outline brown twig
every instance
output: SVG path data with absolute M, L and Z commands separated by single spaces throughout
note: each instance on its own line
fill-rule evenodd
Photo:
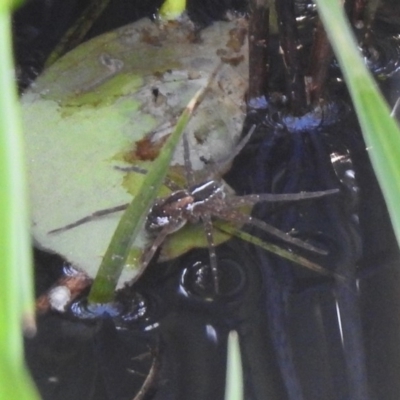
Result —
M 311 104 L 317 105 L 322 95 L 326 81 L 328 68 L 333 57 L 333 53 L 328 38 L 320 20 L 318 22 L 314 38 L 310 61 L 310 83 L 308 87 L 308 92 Z
M 249 100 L 266 95 L 268 90 L 268 77 L 269 69 L 268 56 L 269 22 L 269 9 L 268 0 L 250 0 L 250 7 L 249 32 L 249 81 L 248 98 Z
M 292 114 L 299 114 L 306 104 L 306 97 L 304 75 L 303 66 L 301 60 L 302 47 L 298 40 L 298 34 L 294 6 L 294 0 L 276 0 L 275 3 L 278 19 L 280 43 L 283 55 L 283 59 L 286 70 L 286 91 Z

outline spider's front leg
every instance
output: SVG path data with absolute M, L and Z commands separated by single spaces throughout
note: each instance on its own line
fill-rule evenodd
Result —
M 139 279 L 146 269 L 148 265 L 153 258 L 157 250 L 162 244 L 168 235 L 171 233 L 168 226 L 162 229 L 157 235 L 153 241 L 144 251 L 139 261 L 139 267 L 138 272 L 135 276 L 131 282 L 131 284 L 135 282 Z
M 95 221 L 103 217 L 119 212 L 126 210 L 129 204 L 130 203 L 126 203 L 121 205 L 100 210 L 93 213 L 71 223 L 63 226 L 59 228 L 54 229 L 48 232 L 48 234 L 56 234 L 64 232 L 82 225 L 92 221 Z M 134 172 L 142 174 L 146 174 L 147 170 L 137 166 L 121 167 L 116 166 L 115 169 L 125 172 Z M 176 183 L 167 177 L 165 177 L 164 185 L 173 192 L 178 192 L 183 188 Z
M 320 198 L 333 195 L 339 193 L 339 189 L 328 189 L 330 190 L 311 192 L 305 192 L 281 194 L 272 194 L 268 193 L 258 194 L 254 194 L 239 196 L 229 196 L 225 201 L 226 208 L 217 211 L 214 215 L 227 221 L 252 225 L 268 233 L 281 239 L 286 242 L 316 253 L 326 255 L 326 252 L 301 240 L 297 239 L 282 231 L 270 225 L 263 221 L 240 212 L 236 208 L 243 206 L 253 206 L 258 203 L 263 202 L 287 202 L 300 201 Z
M 137 281 L 144 272 L 154 256 L 159 247 L 162 245 L 167 236 L 179 230 L 187 221 L 182 217 L 182 213 L 178 211 L 175 215 L 165 216 L 165 202 L 169 200 L 169 197 L 162 202 L 154 204 L 147 217 L 145 224 L 146 231 L 153 239 L 150 245 L 148 245 L 140 257 L 138 273 L 131 282 L 131 284 Z
M 89 222 L 94 221 L 102 217 L 118 212 L 126 210 L 129 204 L 130 203 L 126 203 L 121 205 L 113 207 L 100 210 L 97 211 L 72 223 L 66 225 L 62 227 L 54 229 L 48 232 L 48 234 L 53 234 L 60 233 L 79 226 Z

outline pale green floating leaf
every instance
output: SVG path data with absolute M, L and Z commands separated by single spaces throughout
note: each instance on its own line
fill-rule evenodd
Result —
M 132 198 L 126 187 L 125 173 L 115 170 L 113 166 L 127 165 L 124 159 L 131 161 L 130 155 L 135 153 L 135 143 L 151 132 L 157 132 L 147 137 L 150 146 L 156 146 L 160 138 L 171 132 L 179 115 L 196 92 L 207 84 L 209 75 L 221 61 L 221 56 L 226 61 L 188 127 L 192 161 L 195 170 L 204 166 L 200 158 L 219 160 L 232 150 L 241 131 L 245 108 L 243 101 L 247 83 L 246 28 L 244 21 L 219 22 L 200 32 L 198 41 L 191 23 L 158 25 L 145 19 L 136 23 L 101 36 L 82 45 L 58 61 L 42 75 L 22 97 L 23 117 L 28 154 L 28 162 L 32 207 L 34 240 L 38 246 L 59 254 L 94 277 L 121 214 L 111 215 L 56 235 L 47 235 L 50 230 L 64 226 L 98 210 L 130 202 Z M 183 164 L 183 154 L 179 145 L 172 164 Z M 119 284 L 134 277 L 135 271 L 126 271 Z M 144 238 L 138 240 L 138 245 L 143 246 Z

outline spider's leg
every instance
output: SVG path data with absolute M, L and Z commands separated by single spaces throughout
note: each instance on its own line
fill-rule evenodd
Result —
M 288 243 L 305 249 L 319 254 L 326 255 L 327 252 L 305 242 L 299 239 L 295 238 L 284 232 L 263 221 L 253 217 L 249 215 L 244 214 L 236 210 L 227 210 L 225 211 L 219 211 L 214 213 L 215 216 L 219 218 L 230 222 L 237 223 L 248 224 L 256 227 L 274 236 L 279 238 Z
M 261 202 L 286 202 L 306 200 L 319 198 L 339 193 L 339 189 L 330 189 L 325 191 L 305 192 L 282 194 L 272 194 L 268 193 L 258 194 L 254 194 L 239 196 L 230 196 L 226 201 L 227 204 L 232 207 L 237 207 L 247 205 L 251 206 Z
M 120 171 L 125 172 L 136 172 L 145 175 L 149 171 L 145 169 L 137 166 L 132 165 L 132 166 L 125 167 L 115 166 L 114 168 Z M 165 186 L 172 192 L 174 192 L 182 189 L 182 187 L 172 180 L 167 177 L 165 177 L 163 184 Z
M 212 274 L 214 285 L 214 289 L 216 294 L 220 293 L 219 292 L 218 268 L 217 263 L 217 258 L 215 249 L 215 245 L 213 237 L 213 228 L 210 214 L 206 213 L 201 217 L 203 224 L 208 244 L 210 262 L 210 266 Z
M 240 152 L 243 149 L 250 139 L 257 125 L 253 125 L 246 136 L 242 138 L 233 150 L 226 156 L 218 160 L 214 161 L 207 162 L 204 169 L 206 173 L 205 176 L 207 180 L 210 179 L 216 180 L 217 179 L 221 179 L 223 175 L 227 172 L 230 164 L 233 160 Z
M 190 158 L 190 152 L 188 140 L 187 135 L 185 132 L 182 137 L 183 142 L 184 160 L 185 172 L 187 183 L 189 187 L 193 186 L 195 183 L 194 175 L 193 173 L 193 169 Z
M 167 236 L 171 233 L 171 230 L 169 226 L 164 228 L 158 233 L 158 234 L 151 245 L 143 254 L 140 262 L 141 264 L 141 268 L 146 268 L 147 266 L 150 262 L 157 250 L 161 245 L 164 241 Z
M 161 230 L 157 235 L 152 243 L 143 253 L 139 262 L 139 268 L 137 274 L 130 283 L 132 284 L 138 280 L 144 272 L 158 249 L 164 241 L 167 236 L 171 233 L 172 228 L 168 225 Z
M 72 223 L 71 223 L 60 228 L 55 229 L 48 232 L 48 234 L 53 234 L 63 232 L 81 225 L 91 221 L 93 221 L 103 216 L 105 216 L 113 213 L 122 211 L 126 209 L 128 207 L 129 203 L 125 203 L 125 204 L 118 206 L 100 210 L 93 213 Z
M 148 173 L 148 170 L 135 165 L 129 165 L 131 166 L 124 167 L 118 166 L 114 166 L 114 169 L 124 172 L 136 172 L 140 174 L 145 175 Z
M 243 137 L 232 151 L 232 152 L 225 157 L 221 159 L 216 161 L 213 166 L 213 176 L 218 177 L 216 178 L 221 178 L 224 173 L 225 173 L 228 166 L 233 160 L 243 149 L 249 141 L 256 128 L 255 123 L 250 129 L 248 133 Z

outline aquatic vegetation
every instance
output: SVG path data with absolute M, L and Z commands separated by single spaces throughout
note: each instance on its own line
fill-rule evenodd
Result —
M 188 190 L 183 189 L 177 193 L 175 190 L 172 191 L 176 197 L 171 197 L 172 195 L 162 198 L 166 201 L 160 205 L 163 212 L 168 208 L 168 215 L 172 218 L 168 218 L 171 223 L 171 226 L 167 227 L 172 229 L 172 226 L 176 221 L 172 211 L 179 211 L 178 213 L 181 217 L 184 210 L 180 207 L 180 201 L 185 201 L 189 200 L 188 204 L 192 204 L 190 198 L 195 197 L 198 193 L 197 191 L 198 187 L 194 186 L 189 183 Z M 373 117 L 368 123 L 368 118 L 364 120 L 363 126 L 368 125 L 374 129 L 381 123 L 380 119 L 382 115 L 386 115 L 388 110 L 383 107 L 377 107 L 377 110 L 375 110 L 374 104 L 375 102 L 374 97 L 368 97 L 368 93 L 362 92 L 363 94 L 360 102 L 360 107 L 369 110 L 366 114 L 370 114 L 368 116 Z M 213 184 L 217 183 L 213 180 L 208 181 L 199 181 L 205 184 L 205 186 L 200 188 L 205 190 L 200 190 L 200 199 L 197 199 L 195 203 L 194 203 L 197 209 L 202 216 L 204 212 L 208 212 L 207 208 L 203 208 L 199 209 L 199 201 L 203 206 L 205 201 L 212 200 L 218 200 L 218 196 L 213 196 L 220 193 L 220 186 Z M 120 72 L 123 65 L 117 61 L 119 61 L 118 57 L 110 57 L 110 55 L 102 55 L 99 59 L 102 65 L 106 69 L 106 74 L 105 81 L 109 78 L 114 78 L 116 73 L 116 72 Z M 349 322 L 354 324 L 354 319 L 351 318 L 352 314 L 346 314 L 346 310 L 347 310 L 346 306 L 349 305 L 350 307 L 355 304 L 354 302 L 354 298 L 349 299 L 348 297 L 344 297 L 341 299 L 341 303 L 339 307 L 342 313 L 343 321 L 347 323 L 346 318 L 351 321 Z M 289 119 L 283 119 L 284 125 L 292 127 L 298 127 L 300 122 L 304 122 L 305 130 L 308 127 L 306 118 L 302 119 L 302 115 L 300 111 L 295 117 L 289 115 Z M 213 221 L 213 225 L 217 228 L 223 230 L 227 230 L 229 233 L 228 237 L 235 234 L 240 233 L 242 238 L 248 233 L 239 231 L 241 230 L 236 229 L 235 225 L 231 226 L 232 225 L 221 225 L 219 221 Z M 65 102 L 61 101 L 59 104 L 67 105 L 63 110 L 64 115 L 70 115 L 73 108 L 77 108 L 82 107 L 82 103 L 81 103 L 75 99 L 70 98 Z M 349 258 L 344 260 L 345 262 L 341 263 L 340 267 L 344 269 L 350 265 L 350 270 L 349 275 L 354 273 L 355 264 L 354 261 L 358 253 L 354 249 L 358 250 L 357 245 L 353 247 L 351 255 L 353 257 L 349 262 Z M 99 91 L 106 95 L 102 98 L 106 100 L 102 103 L 95 104 L 95 109 L 98 105 L 103 106 L 111 99 L 115 98 L 117 93 L 110 90 L 110 86 L 105 85 L 105 92 L 102 87 Z M 390 180 L 393 179 L 393 171 L 395 174 L 398 166 L 389 163 L 389 168 L 383 169 L 383 173 L 387 182 L 391 183 Z M 386 150 L 390 150 L 389 151 L 395 159 L 398 159 L 397 154 L 395 154 L 395 149 L 400 148 L 396 143 L 389 140 L 389 145 L 386 146 Z M 163 99 L 165 99 L 165 94 L 161 93 L 163 95 L 159 96 L 157 95 L 158 91 L 156 89 L 152 94 L 157 104 L 163 103 Z M 88 89 L 95 87 L 97 85 L 101 87 L 100 83 L 102 82 L 101 79 L 87 82 L 87 86 L 84 87 Z M 147 43 L 151 46 L 156 46 L 158 42 L 155 37 L 151 35 L 146 36 Z M 184 228 L 183 228 L 171 233 L 167 233 L 166 236 L 167 239 L 176 237 L 175 235 L 181 234 Z M 48 226 L 47 229 L 48 230 L 58 226 L 61 226 L 67 222 L 68 222 L 68 217 L 67 220 L 58 222 L 59 221 L 54 221 L 54 224 L 52 226 Z M 183 216 L 183 221 L 180 222 L 184 223 L 186 221 L 190 221 L 191 217 L 194 217 L 193 212 Z M 357 351 L 353 352 L 346 352 L 346 357 L 349 353 L 348 359 L 352 358 L 351 362 L 353 362 L 357 358 L 352 357 L 355 353 L 358 357 L 359 353 L 357 355 Z M 389 125 L 384 125 L 386 130 L 386 132 L 395 132 L 392 129 L 394 125 L 389 123 Z M 376 69 L 378 74 L 385 74 L 386 70 L 378 65 Z M 85 210 L 79 214 L 81 215 L 86 215 L 96 209 L 95 207 Z M 295 149 L 299 155 L 304 148 L 301 148 L 301 141 L 302 140 L 298 140 L 296 144 L 300 143 L 300 145 Z M 349 325 L 344 324 L 343 330 L 346 337 L 345 342 L 348 343 L 346 329 L 349 329 Z M 338 152 L 337 154 L 331 154 L 331 156 L 336 157 L 336 156 L 341 157 L 346 157 L 346 154 Z M 375 153 L 376 146 L 380 144 L 379 142 L 374 142 L 373 146 L 371 147 L 372 153 Z M 341 244 L 346 242 L 345 238 L 352 239 L 350 234 L 349 236 L 341 236 L 342 240 Z M 358 87 L 361 89 L 365 89 L 364 82 L 358 82 Z M 339 223 L 344 221 L 339 218 L 338 221 L 331 221 L 331 223 L 339 225 Z M 279 307 L 271 301 L 267 303 L 272 307 Z M 172 127 L 174 124 L 176 119 L 171 118 L 170 122 Z M 45 98 L 46 98 L 46 94 L 45 90 L 39 94 Z M 300 135 L 303 131 L 303 124 L 297 133 Z M 388 207 L 392 210 L 392 214 L 396 212 L 396 207 Z M 147 254 L 147 257 L 150 258 L 151 252 L 145 250 L 145 254 Z M 113 204 L 112 200 L 109 204 L 104 204 L 99 208 L 106 207 L 110 204 Z M 317 36 L 321 34 L 320 26 L 317 29 Z M 85 194 L 81 195 L 82 202 L 86 201 L 85 200 Z M 154 217 L 154 216 L 158 215 L 154 212 L 150 211 L 150 215 Z M 396 63 L 397 61 L 395 53 L 395 63 L 393 64 L 395 69 L 397 68 Z M 369 104 L 364 104 L 362 100 L 368 99 Z M 348 189 L 345 182 L 344 184 L 343 192 Z M 115 173 L 115 169 L 109 168 L 114 172 L 117 177 L 121 173 Z M 342 177 L 344 180 L 344 177 L 340 175 L 338 178 L 343 184 Z M 348 59 L 343 60 L 343 64 L 348 64 Z M 276 265 L 282 266 L 282 264 L 279 259 Z M 229 231 L 229 226 L 235 230 L 237 232 Z M 266 260 L 265 264 L 268 264 L 268 258 L 265 256 L 264 261 Z M 211 188 L 211 194 L 205 191 L 209 188 Z M 357 383 L 362 380 L 355 379 L 352 381 Z M 129 108 L 129 104 L 124 104 L 126 105 L 125 112 Z M 68 151 L 68 146 L 64 146 L 63 150 Z M 248 215 L 249 210 L 244 210 L 244 214 Z M 163 228 L 159 224 L 155 224 L 161 229 L 161 232 Z M 388 139 L 384 136 L 382 142 L 387 144 L 384 139 Z M 351 338 L 353 344 L 357 340 L 353 338 Z M 309 135 L 308 139 L 313 139 L 312 136 L 314 135 Z M 249 239 L 250 241 L 253 240 L 253 244 L 255 239 L 254 237 Z M 282 374 L 285 375 L 285 371 L 282 367 Z M 117 164 L 119 164 L 121 160 L 117 158 Z M 234 194 L 228 192 L 229 196 L 234 196 Z M 99 259 L 101 255 L 99 251 L 97 256 Z M 90 94 L 85 98 L 90 100 Z M 331 22 L 337 18 L 330 18 Z M 327 203 L 334 203 L 334 201 L 327 201 Z M 240 223 L 239 225 L 239 229 L 243 229 Z M 274 300 L 273 299 L 273 294 L 271 294 L 270 299 Z M 312 96 L 310 96 L 311 100 L 314 95 L 311 91 Z M 333 10 L 336 5 L 332 5 L 332 10 Z M 387 156 L 387 160 L 383 159 L 385 161 L 391 159 Z M 375 111 L 379 112 L 376 114 L 372 113 Z M 355 244 L 349 240 L 348 243 Z M 336 49 L 340 53 L 341 49 Z M 357 68 L 354 68 L 354 72 L 356 72 Z M 363 59 L 368 63 L 370 61 Z M 126 89 L 129 91 L 132 87 Z M 372 88 L 371 90 L 376 90 L 376 88 Z M 66 198 L 67 202 L 69 201 L 69 198 Z M 341 288 L 338 286 L 338 292 Z M 351 50 L 355 52 L 356 52 L 356 49 Z M 278 184 L 280 179 L 277 178 Z M 54 179 L 53 182 L 59 181 Z M 342 247 L 341 251 L 345 252 Z M 347 79 L 351 80 L 351 76 Z M 352 77 L 357 81 L 356 77 Z M 91 144 L 89 140 L 89 148 Z M 392 203 L 396 206 L 396 202 Z M 172 205 L 172 209 L 168 207 Z M 315 129 L 312 126 L 311 130 Z M 173 238 L 170 242 L 173 243 Z M 355 376 L 357 375 L 357 371 L 354 375 Z M 291 181 L 293 182 L 296 180 L 294 179 Z M 341 295 L 335 294 L 339 297 Z M 277 330 L 278 334 L 281 332 Z M 316 94 L 315 97 L 319 97 Z M 291 102 L 294 99 L 290 99 Z M 303 101 L 300 102 L 300 106 Z M 382 111 L 386 111 L 383 114 Z M 41 113 L 42 116 L 45 113 Z M 316 133 L 322 133 L 320 131 Z M 349 159 L 351 163 L 351 158 L 349 158 Z M 110 184 L 109 187 L 113 187 Z M 115 204 L 119 204 L 117 201 Z M 346 203 L 345 206 L 349 206 Z M 85 225 L 91 225 L 90 223 Z M 87 237 L 91 237 L 89 234 Z M 48 147 L 51 148 L 50 144 Z M 353 66 L 351 64 L 351 69 Z M 159 218 L 157 216 L 156 220 Z M 73 218 L 69 220 L 74 220 Z M 261 242 L 264 244 L 266 242 Z M 357 370 L 357 368 L 352 369 Z M 361 396 L 363 398 L 367 398 L 362 396 Z M 292 398 L 297 398 L 296 396 Z M 396 200 L 396 197 L 393 198 Z M 149 215 L 149 212 L 146 214 Z M 74 231 L 71 233 L 74 234 Z M 350 362 L 349 365 L 352 365 Z M 292 121 L 290 120 L 292 117 Z M 99 116 L 99 114 L 96 115 Z M 45 152 L 42 153 L 45 154 Z M 148 168 L 148 166 L 145 167 Z M 379 166 L 376 167 L 379 168 Z M 392 186 L 395 187 L 395 185 Z M 353 96 L 356 97 L 358 96 Z M 277 121 L 272 121 L 275 122 Z M 161 195 L 156 195 L 159 196 Z M 339 214 L 334 214 L 337 215 Z M 236 214 L 235 217 L 236 219 Z M 149 246 L 152 247 L 154 246 Z M 276 262 L 276 257 L 275 260 Z M 302 395 L 297 395 L 300 396 Z
M 202 43 L 193 43 L 193 26 L 185 20 L 180 30 L 173 25 L 161 26 L 146 19 L 89 41 L 68 54 L 47 70 L 22 97 L 22 104 L 27 146 L 29 153 L 29 183 L 31 188 L 33 233 L 37 246 L 59 254 L 94 278 L 121 215 L 115 214 L 61 235 L 48 235 L 49 231 L 102 209 L 130 202 L 142 183 L 144 175 L 129 173 L 123 174 L 113 167 L 136 165 L 148 171 L 167 137 L 173 130 L 181 112 L 198 90 L 206 85 L 211 73 L 221 61 L 218 49 L 222 52 L 226 61 L 209 89 L 206 97 L 187 126 L 190 137 L 190 146 L 193 168 L 197 170 L 204 165 L 200 158 L 210 160 L 222 158 L 232 150 L 239 136 L 244 116 L 244 92 L 246 88 L 246 43 L 242 34 L 242 21 L 221 22 L 201 31 Z M 121 276 L 119 287 L 133 278 L 136 270 L 127 268 Z M 179 147 L 172 161 L 173 165 L 183 165 L 183 150 Z M 228 63 L 231 55 L 244 58 L 242 62 L 234 66 Z M 232 34 L 237 37 L 235 51 L 226 45 Z M 165 190 L 156 196 L 163 196 L 169 192 Z M 104 45 L 108 47 L 109 53 L 104 53 Z
M 22 332 L 28 335 L 33 335 L 36 330 L 33 297 L 31 247 L 29 232 L 29 225 L 28 206 L 24 170 L 24 159 L 22 139 L 22 130 L 20 125 L 18 104 L 16 90 L 14 83 L 11 32 L 11 9 L 17 5 L 17 1 L 3 1 L 0 5 L 0 82 L 2 89 L 0 95 L 0 183 L 2 188 L 0 196 L 0 234 L 1 240 L 0 265 L 2 278 L 0 302 L 0 398 L 20 398 L 36 400 L 39 396 L 26 370 L 23 352 Z
M 186 189 L 176 190 L 166 197 L 156 199 L 147 214 L 145 222 L 145 229 L 149 237 L 149 243 L 138 258 L 138 272 L 134 279 L 135 282 L 146 269 L 158 249 L 164 242 L 167 237 L 182 229 L 188 223 L 202 223 L 210 255 L 210 266 L 215 292 L 219 292 L 219 286 L 217 260 L 213 230 L 213 218 L 233 223 L 233 228 L 223 224 L 218 227 L 245 240 L 274 252 L 302 265 L 323 274 L 330 274 L 326 270 L 310 261 L 282 249 L 274 251 L 275 247 L 241 231 L 241 226 L 247 224 L 278 238 L 290 245 L 297 246 L 312 252 L 325 254 L 327 253 L 310 244 L 279 230 L 259 219 L 255 218 L 240 210 L 242 208 L 252 208 L 255 204 L 263 202 L 290 202 L 315 199 L 338 193 L 338 189 L 334 189 L 317 192 L 304 192 L 293 194 L 253 194 L 241 196 L 236 196 L 220 178 L 226 167 L 240 151 L 250 139 L 252 132 L 254 128 L 242 140 L 230 156 L 222 163 L 213 165 L 213 173 L 206 180 L 196 183 L 190 159 L 188 139 L 183 134 L 183 140 L 186 180 L 188 185 Z M 78 226 L 127 207 L 131 207 L 137 210 L 138 206 L 124 205 L 98 211 L 89 216 L 60 228 L 53 230 L 50 234 L 61 233 Z M 114 267 L 119 269 L 126 263 L 127 255 L 123 261 L 123 254 L 111 252 L 111 260 L 119 261 L 120 265 Z M 111 272 L 108 266 L 106 274 L 100 269 L 99 275 L 104 274 L 110 281 Z M 200 247 L 196 236 L 192 237 L 192 247 Z M 118 237 L 120 241 L 132 233 L 124 231 L 124 237 Z M 149 185 L 143 184 L 142 190 L 148 192 Z M 131 217 L 124 215 L 121 221 Z M 171 247 L 176 242 L 172 239 Z M 154 188 L 154 183 L 149 186 Z

